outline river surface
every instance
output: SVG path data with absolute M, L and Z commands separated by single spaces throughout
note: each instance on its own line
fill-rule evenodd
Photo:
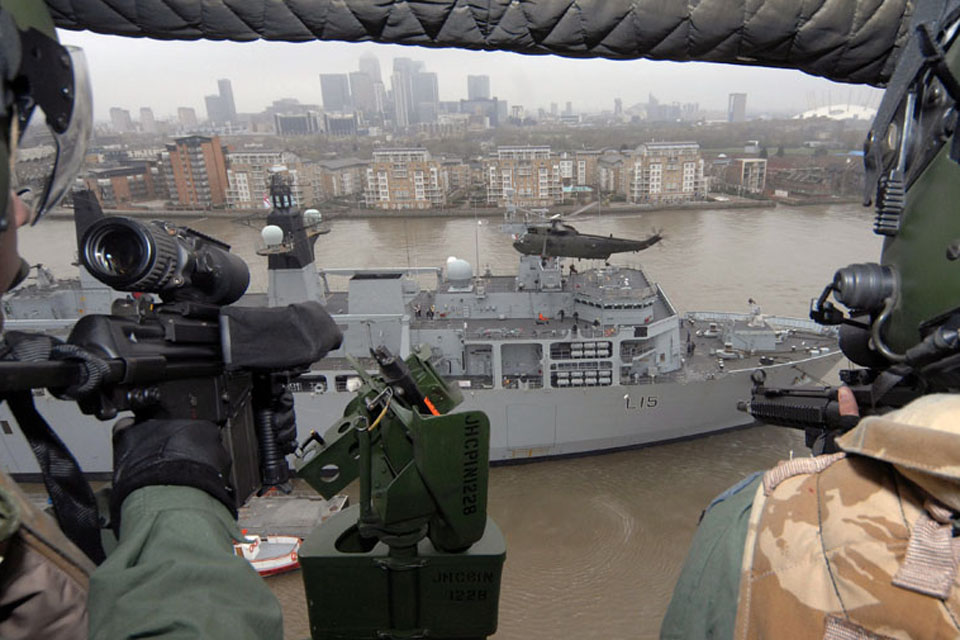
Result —
M 488 510 L 505 534 L 507 545 L 497 640 L 573 638 L 633 639 L 655 638 L 701 511 L 710 499 L 751 471 L 766 468 L 793 452 L 804 453 L 802 433 L 771 427 L 756 427 L 693 440 L 610 454 L 494 468 L 491 472 Z M 661 228 L 666 239 L 648 251 L 612 260 L 620 264 L 642 264 L 652 280 L 658 280 L 679 311 L 702 310 L 747 311 L 747 298 L 756 298 L 766 313 L 806 316 L 811 298 L 817 296 L 839 266 L 878 259 L 882 241 L 871 232 L 872 213 L 856 204 L 820 207 L 656 212 L 626 217 L 586 214 L 573 220 L 579 231 L 639 238 Z M 514 273 L 517 259 L 508 237 L 499 232 L 497 215 L 486 212 L 475 218 L 338 220 L 317 242 L 317 262 L 320 267 L 441 266 L 451 254 L 488 267 L 496 274 Z M 42 262 L 59 274 L 70 273 L 76 247 L 70 221 L 50 220 L 21 234 L 21 253 L 33 263 Z M 251 264 L 253 291 L 266 289 L 266 260 L 255 255 L 258 231 L 223 219 L 198 219 L 188 224 L 228 242 Z M 285 608 L 285 638 L 303 638 L 309 635 L 299 574 L 269 579 Z

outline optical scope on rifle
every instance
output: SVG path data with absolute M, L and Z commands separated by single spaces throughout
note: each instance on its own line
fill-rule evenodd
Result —
M 309 302 L 276 308 L 229 306 L 244 294 L 250 277 L 245 262 L 229 252 L 229 246 L 194 230 L 162 222 L 144 223 L 125 218 L 104 217 L 91 193 L 75 194 L 80 257 L 92 275 L 117 290 L 136 292 L 133 298 L 115 303 L 111 315 L 86 315 L 76 322 L 67 340 L 70 349 L 53 347 L 50 360 L 0 362 L 0 391 L 45 387 L 76 402 L 82 411 L 105 421 L 129 410 L 139 419 L 204 419 L 217 423 L 233 460 L 231 480 L 239 506 L 255 490 L 276 486 L 285 488 L 290 474 L 285 457 L 296 448 L 291 399 L 285 383 L 341 344 L 341 333 L 319 302 Z M 6 341 L 36 339 L 26 334 L 10 333 Z

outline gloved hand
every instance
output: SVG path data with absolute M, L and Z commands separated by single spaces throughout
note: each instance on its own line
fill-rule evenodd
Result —
M 113 448 L 114 466 L 113 491 L 110 499 L 111 525 L 119 534 L 121 507 L 124 499 L 136 489 L 153 485 L 173 485 L 194 487 L 203 490 L 224 504 L 236 518 L 237 514 L 233 489 L 229 486 L 230 456 L 220 441 L 219 428 L 212 422 L 200 420 L 147 420 L 140 423 L 128 418 L 117 422 L 113 431 Z
M 292 392 L 286 389 L 273 401 L 273 421 L 278 447 L 284 455 L 293 454 L 298 448 L 296 424 L 296 416 L 294 408 L 294 398 Z

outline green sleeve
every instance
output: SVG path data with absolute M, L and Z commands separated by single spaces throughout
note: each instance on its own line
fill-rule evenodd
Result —
M 692 541 L 690 550 L 674 591 L 660 630 L 660 640 L 709 639 L 732 639 L 735 625 L 742 559 L 751 508 L 761 475 L 757 473 L 736 485 L 714 500 L 707 508 Z
M 232 541 L 241 534 L 225 506 L 204 492 L 190 487 L 168 486 L 150 486 L 132 492 L 122 504 L 122 527 L 119 545 L 91 577 L 89 597 L 90 639 L 153 638 L 282 639 L 282 616 L 279 603 L 261 578 L 247 562 L 233 553 Z

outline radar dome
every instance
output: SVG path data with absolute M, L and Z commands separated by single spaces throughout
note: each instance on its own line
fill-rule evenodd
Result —
M 280 245 L 283 241 L 284 233 L 281 227 L 274 225 L 266 225 L 261 231 L 261 236 L 266 246 L 269 247 Z
M 320 211 L 316 209 L 311 208 L 304 211 L 303 214 L 303 221 L 306 226 L 314 226 L 319 225 L 322 221 L 322 215 Z
M 446 260 L 447 277 L 450 282 L 455 283 L 469 283 L 473 276 L 471 264 L 465 260 L 459 259 L 452 256 Z

